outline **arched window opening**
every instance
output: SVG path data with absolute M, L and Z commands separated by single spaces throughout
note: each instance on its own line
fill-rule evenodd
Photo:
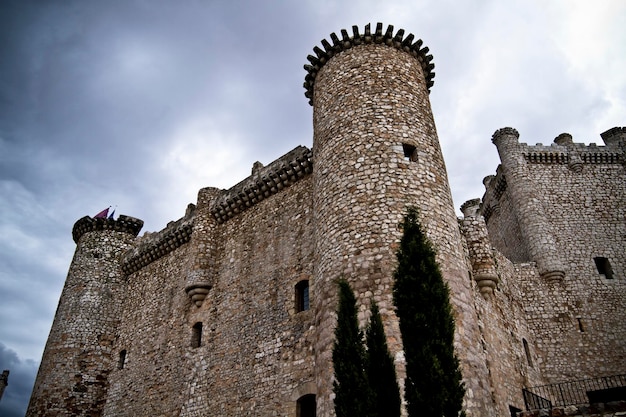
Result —
M 316 417 L 316 396 L 313 394 L 308 394 L 301 397 L 297 400 L 297 410 L 296 417 Z
M 202 322 L 198 322 L 193 325 L 192 330 L 191 348 L 197 348 L 201 346 L 202 338 Z
M 527 343 L 526 339 L 522 339 L 523 343 L 524 350 L 526 357 L 528 365 L 532 368 L 533 366 L 533 364 L 529 347 L 528 342 Z
M 302 280 L 296 284 L 295 289 L 295 296 L 296 312 L 306 311 L 310 309 L 309 286 L 309 280 Z
M 124 349 L 125 350 L 121 350 L 119 354 L 118 367 L 120 370 L 124 368 L 126 359 L 127 351 Z

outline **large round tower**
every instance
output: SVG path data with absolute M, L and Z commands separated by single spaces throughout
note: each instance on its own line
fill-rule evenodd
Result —
M 337 278 L 344 277 L 351 285 L 359 303 L 361 325 L 365 324 L 369 303 L 372 298 L 379 304 L 391 352 L 395 356 L 400 380 L 404 375 L 404 361 L 401 338 L 392 300 L 392 278 L 396 263 L 396 250 L 402 232 L 399 226 L 410 205 L 418 208 L 422 225 L 435 247 L 443 276 L 450 286 L 457 327 L 456 341 L 469 394 L 466 400 L 467 411 L 487 409 L 488 393 L 487 372 L 482 355 L 476 317 L 471 304 L 471 287 L 443 159 L 429 101 L 429 90 L 433 83 L 432 58 L 420 40 L 390 26 L 383 33 L 383 25 L 379 23 L 373 32 L 367 24 L 362 34 L 355 25 L 351 34 L 342 29 L 340 38 L 333 33 L 330 42 L 322 40 L 323 49 L 314 47 L 316 56 L 309 55 L 305 88 L 314 112 L 314 138 L 313 147 L 314 169 L 315 270 L 313 286 L 317 328 L 316 355 L 317 415 L 334 415 L 332 397 L 332 348 L 336 318 Z
M 44 352 L 26 416 L 100 416 L 106 398 L 108 375 L 118 364 L 120 352 L 113 352 L 112 347 L 115 340 L 123 296 L 124 275 L 120 266 L 120 257 L 130 246 L 144 224 L 142 220 L 122 215 L 117 219 L 83 217 L 74 224 L 73 237 L 77 245 Z

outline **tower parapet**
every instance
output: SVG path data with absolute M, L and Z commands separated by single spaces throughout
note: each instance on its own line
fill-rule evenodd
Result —
M 389 25 L 383 34 L 383 24 L 379 22 L 373 35 L 370 24 L 365 25 L 364 33 L 360 33 L 357 25 L 352 26 L 353 35 L 351 37 L 345 29 L 341 30 L 341 41 L 335 33 L 331 33 L 330 37 L 333 42 L 332 46 L 325 38 L 321 41 L 324 51 L 317 46 L 313 48 L 316 56 L 308 55 L 307 60 L 312 64 L 303 66 L 308 73 L 305 79 L 304 87 L 306 90 L 305 95 L 309 100 L 309 104 L 313 105 L 313 98 L 317 74 L 326 63 L 334 56 L 355 46 L 366 44 L 383 44 L 408 53 L 417 59 L 421 66 L 428 92 L 434 84 L 435 74 L 433 70 L 435 66 L 432 62 L 433 56 L 428 54 L 430 48 L 422 46 L 424 42 L 420 39 L 414 40 L 415 36 L 410 33 L 404 38 L 405 29 L 400 29 L 394 34 L 394 25 Z
M 83 217 L 76 222 L 73 227 L 72 234 L 74 242 L 78 243 L 83 234 L 94 231 L 101 231 L 108 230 L 126 233 L 137 236 L 143 226 L 143 221 L 139 219 L 121 214 L 118 219 L 100 218 L 95 218 L 88 216 Z

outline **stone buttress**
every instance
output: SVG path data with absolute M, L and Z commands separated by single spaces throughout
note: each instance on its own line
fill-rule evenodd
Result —
M 356 294 L 361 326 L 365 325 L 370 301 L 375 300 L 379 305 L 391 352 L 394 356 L 401 384 L 405 373 L 401 338 L 392 300 L 393 273 L 396 266 L 396 252 L 401 234 L 400 223 L 409 206 L 417 207 L 423 227 L 434 245 L 444 278 L 450 286 L 457 326 L 456 343 L 467 388 L 466 405 L 469 415 L 489 415 L 488 377 L 471 302 L 471 290 L 442 154 L 440 149 L 428 95 L 434 77 L 432 59 L 422 42 L 389 26 L 385 32 L 380 22 L 373 32 L 368 24 L 362 34 L 355 25 L 351 35 L 343 29 L 340 37 L 331 33 L 332 43 L 322 40 L 323 49 L 315 47 L 316 56 L 309 55 L 305 88 L 313 106 L 314 130 L 313 154 L 315 167 L 314 176 L 315 301 L 317 333 L 316 351 L 317 411 L 320 416 L 334 416 L 332 386 L 333 377 L 332 350 L 336 317 L 337 281 L 341 276 L 348 281 Z
M 120 258 L 131 245 L 143 225 L 143 220 L 121 215 L 117 220 L 102 218 L 83 217 L 74 224 L 73 237 L 77 245 L 48 339 L 26 416 L 99 416 L 107 397 L 108 375 L 117 365 L 118 357 L 113 351 L 125 288 L 125 274 L 121 271 Z

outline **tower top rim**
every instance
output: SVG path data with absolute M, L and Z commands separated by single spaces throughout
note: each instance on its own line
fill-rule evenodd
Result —
M 74 225 L 72 232 L 74 242 L 77 243 L 83 234 L 88 232 L 108 230 L 128 233 L 136 237 L 139 233 L 142 227 L 144 222 L 140 219 L 124 215 L 120 215 L 118 219 L 98 218 L 93 218 L 89 216 L 86 216 L 78 220 Z
M 434 84 L 434 70 L 433 56 L 428 53 L 430 48 L 423 46 L 421 38 L 414 41 L 415 37 L 411 32 L 405 37 L 405 29 L 399 29 L 394 35 L 394 25 L 389 25 L 383 33 L 383 24 L 378 22 L 374 33 L 371 32 L 371 23 L 365 24 L 364 33 L 360 33 L 357 25 L 352 26 L 352 37 L 345 29 L 341 30 L 341 40 L 334 32 L 330 34 L 332 44 L 324 38 L 321 42 L 323 49 L 317 46 L 313 48 L 315 55 L 308 55 L 307 59 L 311 64 L 305 64 L 303 68 L 307 71 L 304 84 L 305 91 L 304 95 L 309 99 L 309 104 L 313 106 L 313 96 L 315 81 L 318 71 L 334 56 L 357 45 L 366 44 L 380 44 L 389 46 L 408 53 L 418 59 L 423 69 L 428 92 Z

